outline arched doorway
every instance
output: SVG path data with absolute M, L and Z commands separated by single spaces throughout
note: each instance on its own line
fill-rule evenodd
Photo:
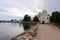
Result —
M 46 21 L 42 21 L 42 24 L 46 23 L 44 22 Z

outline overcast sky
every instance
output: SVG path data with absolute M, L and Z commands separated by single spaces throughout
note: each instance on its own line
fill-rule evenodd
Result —
M 60 0 L 0 0 L 0 20 L 4 20 L 5 18 L 5 20 L 16 19 L 23 19 L 23 16 L 26 14 L 30 15 L 32 17 L 35 15 L 39 14 L 37 13 L 40 12 L 43 8 L 44 10 L 44 7 L 46 8 L 45 9 L 49 12 L 47 13 L 51 14 L 51 12 L 56 11 L 60 11 Z M 45 5 L 45 6 L 44 6 L 44 5 Z

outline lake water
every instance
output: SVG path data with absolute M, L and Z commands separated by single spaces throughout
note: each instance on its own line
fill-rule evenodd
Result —
M 23 26 L 18 24 L 19 23 L 0 23 L 0 40 L 9 40 L 13 37 L 18 36 L 16 35 L 20 34 L 24 32 Z

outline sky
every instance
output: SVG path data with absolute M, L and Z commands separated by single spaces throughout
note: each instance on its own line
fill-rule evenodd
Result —
M 24 15 L 27 14 L 32 17 L 34 17 L 35 14 L 36 16 L 39 12 L 43 11 L 41 10 L 45 8 L 50 15 L 53 11 L 60 11 L 60 0 L 0 0 L 0 20 L 7 20 L 16 19 L 20 20 L 18 19 L 23 19 Z

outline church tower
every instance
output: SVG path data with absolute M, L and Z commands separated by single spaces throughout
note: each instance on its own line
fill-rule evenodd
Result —
M 41 13 L 40 11 L 38 14 L 38 16 L 40 23 L 49 23 L 50 21 L 50 16 L 46 13 L 48 13 L 45 8 L 45 4 L 44 3 L 44 7 Z

